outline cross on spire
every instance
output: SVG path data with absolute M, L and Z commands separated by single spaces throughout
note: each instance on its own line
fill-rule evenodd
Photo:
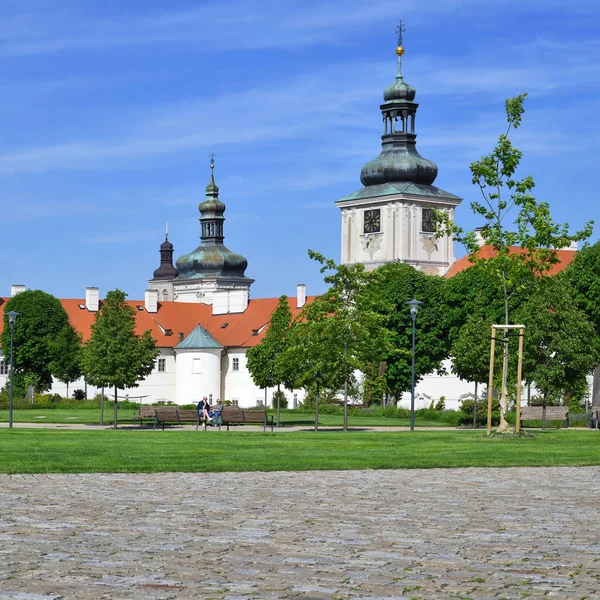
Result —
M 211 152 L 210 159 L 210 168 L 213 169 L 214 169 L 214 162 L 215 164 L 214 156 L 214 152 Z
M 396 31 L 396 32 L 398 36 L 398 47 L 403 46 L 403 35 L 406 31 L 405 26 L 402 20 L 400 20 L 397 26 Z

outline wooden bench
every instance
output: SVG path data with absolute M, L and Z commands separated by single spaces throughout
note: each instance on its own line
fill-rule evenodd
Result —
M 180 422 L 178 409 L 175 407 L 155 407 L 155 417 L 153 429 L 156 429 L 156 425 L 161 422 L 163 431 L 166 423 L 179 423 Z
M 532 406 L 528 407 L 521 407 L 520 412 L 520 418 L 521 422 L 526 421 L 542 421 L 542 427 L 543 429 L 547 421 L 564 421 L 565 427 L 568 427 L 569 423 L 569 408 L 564 406 L 549 406 L 545 407 L 539 406 Z
M 133 418 L 133 424 L 135 425 L 136 420 L 140 420 L 140 426 L 143 426 L 143 419 L 150 419 L 154 422 L 156 415 L 156 407 L 152 406 L 141 406 L 139 411 L 135 412 Z
M 178 409 L 179 423 L 190 422 L 196 424 L 196 431 L 201 423 L 199 412 L 195 409 Z
M 229 432 L 229 425 L 235 424 L 258 423 L 263 425 L 263 430 L 265 431 L 268 424 L 273 432 L 273 425 L 274 427 L 273 417 L 268 417 L 266 410 L 244 410 L 232 407 L 225 407 L 222 412 L 219 426 L 219 430 L 221 429 L 221 425 L 226 425 Z

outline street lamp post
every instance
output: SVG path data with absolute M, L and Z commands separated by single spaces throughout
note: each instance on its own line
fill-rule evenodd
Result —
M 405 303 L 409 305 L 412 318 L 412 372 L 411 395 L 411 408 L 410 431 L 414 431 L 414 403 L 415 381 L 415 332 L 416 318 L 419 307 L 424 302 L 414 299 Z
M 13 428 L 13 340 L 14 324 L 19 313 L 12 311 L 6 312 L 10 328 L 10 356 L 9 379 L 9 428 Z

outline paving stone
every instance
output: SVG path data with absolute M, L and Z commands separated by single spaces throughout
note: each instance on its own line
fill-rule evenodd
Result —
M 278 473 L 21 475 L 0 477 L 0 600 L 119 599 L 162 600 L 192 598 L 239 600 L 295 598 L 348 600 L 530 598 L 600 598 L 600 521 L 596 518 L 600 488 L 600 467 L 570 468 L 455 469 Z

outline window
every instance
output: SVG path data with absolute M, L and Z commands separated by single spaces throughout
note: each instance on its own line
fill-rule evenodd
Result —
M 163 290 L 163 301 L 168 301 L 168 292 L 165 288 L 165 290 Z
M 166 359 L 164 358 L 159 358 L 158 361 L 158 372 L 165 372 L 166 370 Z
M 196 374 L 198 374 L 202 373 L 201 364 L 201 359 L 199 358 L 194 358 L 193 361 L 193 367 L 192 372 Z
M 239 371 L 239 358 L 233 358 L 232 361 L 232 370 L 235 371 Z
M 0 361 L 0 375 L 8 375 L 9 373 L 9 365 L 4 362 L 5 361 Z
M 239 400 L 235 399 L 233 399 L 232 401 L 231 399 L 232 405 L 232 406 L 237 407 L 239 406 Z
M 421 232 L 427 232 L 434 233 L 436 230 L 436 224 L 435 213 L 433 209 L 423 208 L 422 211 L 422 223 Z

